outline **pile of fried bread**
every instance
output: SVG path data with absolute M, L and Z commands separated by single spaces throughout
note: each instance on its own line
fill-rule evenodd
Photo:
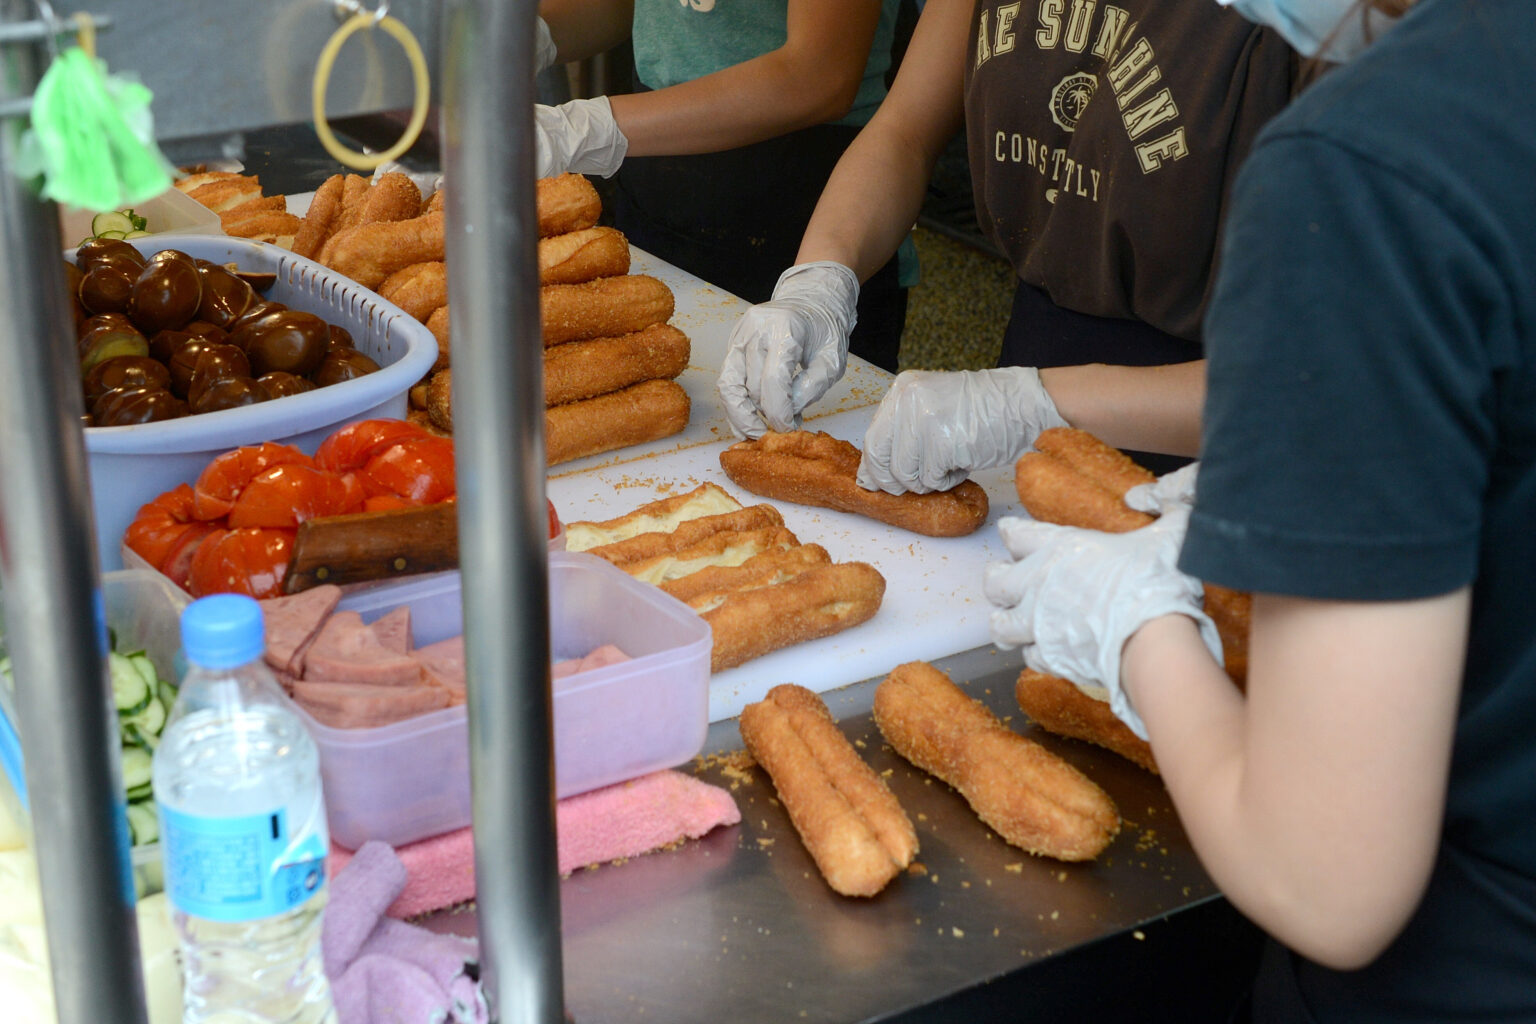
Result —
M 705 483 L 691 491 L 647 503 L 626 514 L 606 521 L 582 521 L 566 523 L 566 550 L 583 551 L 602 558 L 640 580 L 654 585 L 693 608 L 712 627 L 712 672 L 733 667 L 778 649 L 839 632 L 868 621 L 879 609 L 885 590 L 885 578 L 872 566 L 862 562 L 835 562 L 821 544 L 804 544 L 786 527 L 779 511 L 768 503 L 745 506 L 717 484 Z
M 690 409 L 687 393 L 674 380 L 687 366 L 691 348 L 688 337 L 668 323 L 676 305 L 670 288 L 651 276 L 630 274 L 630 249 L 621 232 L 598 224 L 603 208 L 595 187 L 581 175 L 569 174 L 536 182 L 547 458 L 551 465 L 676 434 L 687 425 Z M 447 435 L 453 430 L 451 322 L 445 242 L 445 198 L 441 188 L 425 197 L 407 175 L 390 172 L 372 182 L 358 175 L 335 174 L 318 188 L 293 242 L 292 250 L 374 290 L 426 326 L 437 340 L 440 357 L 427 378 L 411 392 L 412 419 Z

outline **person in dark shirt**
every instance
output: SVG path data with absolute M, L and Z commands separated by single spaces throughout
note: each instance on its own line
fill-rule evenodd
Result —
M 964 472 L 1016 459 L 1042 428 L 1070 421 L 1122 447 L 1189 455 L 1196 449 L 1203 374 L 1201 328 L 1232 178 L 1261 126 L 1290 102 L 1298 79 L 1300 59 L 1278 34 L 1208 0 L 1126 0 L 1112 4 L 986 0 L 928 0 L 889 97 L 838 165 L 774 300 L 747 312 L 737 327 L 717 385 L 734 429 L 746 437 L 795 427 L 801 413 L 840 376 L 858 281 L 883 263 L 914 222 L 934 160 L 964 122 L 979 224 L 1014 267 L 1018 283 L 998 370 L 959 374 L 911 372 L 898 376 L 871 429 L 861 484 L 897 492 L 951 486 Z M 922 428 L 923 420 L 977 426 L 940 435 Z
M 1252 991 L 1254 1021 L 1440 1023 L 1536 1021 L 1536 635 L 1530 576 L 1536 556 L 1536 198 L 1536 23 L 1528 0 L 1374 0 L 1364 8 L 1401 18 L 1309 89 L 1263 131 L 1237 180 L 1204 335 L 1209 363 L 1202 460 L 1127 499 L 1161 515 L 1151 527 L 1116 536 L 1005 518 L 999 526 L 1014 560 L 987 570 L 997 642 L 1021 646 L 1029 666 L 1110 692 L 1112 708 L 1149 742 L 1198 855 L 1231 902 L 1273 937 Z M 1219 644 L 1201 606 L 1201 579 L 1254 593 L 1246 693 L 1220 672 Z M 1351 6 L 1319 0 L 1233 0 L 1294 29 Z

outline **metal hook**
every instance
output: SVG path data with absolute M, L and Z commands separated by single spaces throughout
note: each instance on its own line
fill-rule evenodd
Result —
M 364 7 L 360 0 L 332 0 L 333 14 L 339 22 L 344 22 L 356 16 L 369 13 Z M 389 8 L 389 0 L 382 0 L 372 14 L 371 26 L 376 27 L 388 16 Z

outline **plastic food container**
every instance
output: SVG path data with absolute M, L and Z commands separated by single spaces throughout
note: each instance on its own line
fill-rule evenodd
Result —
M 146 218 L 148 232 L 152 234 L 172 233 L 183 234 L 223 235 L 219 215 L 173 187 L 157 197 L 131 207 L 135 214 Z M 67 245 L 74 246 L 92 235 L 92 223 L 96 212 L 70 207 L 60 207 L 60 225 L 62 238 Z
M 131 240 L 146 255 L 171 247 L 217 263 L 236 262 L 242 270 L 275 272 L 278 280 L 265 295 L 294 309 L 313 313 L 350 331 L 357 348 L 381 365 L 378 372 L 336 385 L 249 406 L 140 425 L 86 428 L 85 435 L 100 563 L 103 572 L 121 568 L 120 546 L 124 532 L 142 505 L 182 483 L 191 483 L 214 456 L 236 447 L 271 441 L 291 444 L 310 454 L 328 434 L 344 423 L 364 418 L 403 418 L 407 410 L 407 392 L 431 367 L 437 358 L 437 342 L 423 324 L 370 291 L 320 265 L 276 246 L 226 236 L 164 235 Z
M 162 679 L 175 683 L 180 677 L 180 614 L 190 598 L 160 573 L 143 570 L 123 570 L 102 575 L 103 601 L 107 624 L 117 638 L 117 649 L 125 651 L 144 649 Z M 0 797 L 12 819 L 29 828 L 24 769 L 16 726 L 14 695 L 5 684 L 0 684 L 0 765 L 4 769 L 0 784 Z M 140 897 L 162 890 L 163 884 L 158 844 L 146 844 L 131 848 L 131 860 L 136 886 Z
M 553 697 L 557 796 L 565 797 L 687 762 L 701 750 L 708 726 L 708 692 L 711 637 L 709 626 L 686 606 L 656 588 L 640 583 L 595 556 L 561 551 L 549 555 L 552 654 L 556 661 L 579 657 L 606 643 L 618 645 L 632 660 L 556 680 Z M 461 828 L 471 823 L 470 773 L 466 708 L 460 705 L 373 729 L 334 729 L 318 723 L 294 704 L 318 744 L 331 839 L 352 850 L 373 838 L 398 845 Z M 370 621 L 403 604 L 411 606 L 414 643 L 420 647 L 462 633 L 461 581 L 456 571 L 350 594 L 339 604 Z

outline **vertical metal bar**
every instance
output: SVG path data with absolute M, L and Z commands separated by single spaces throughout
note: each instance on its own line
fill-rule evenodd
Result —
M 145 1018 L 126 823 L 122 813 L 115 714 L 105 682 L 104 639 L 81 415 L 82 404 L 56 211 L 12 171 L 24 121 L 0 120 L 0 305 L 0 432 L 0 586 L 4 587 L 7 643 L 16 668 L 18 724 L 27 770 L 32 820 L 59 1024 L 143 1024 Z M 31 44 L 0 47 L 0 88 L 7 98 L 29 95 L 37 81 L 40 50 Z M 30 6 L 17 0 L 0 0 L 0 22 L 27 18 Z
M 443 120 L 454 366 L 453 397 L 469 690 L 468 694 L 479 920 L 483 969 L 494 1020 L 548 1024 L 563 1019 L 562 966 L 554 810 L 544 430 L 532 129 L 534 1 L 456 0 L 444 6 Z

